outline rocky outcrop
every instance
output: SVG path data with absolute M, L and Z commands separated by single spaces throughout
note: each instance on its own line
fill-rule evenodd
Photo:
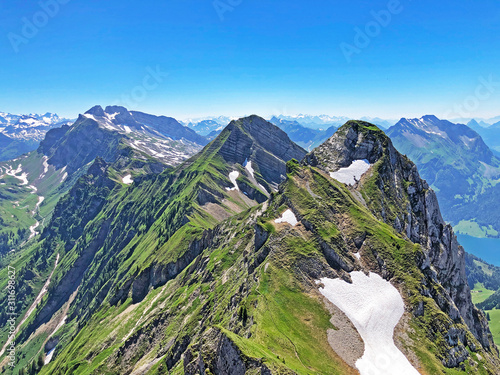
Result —
M 200 238 L 192 241 L 189 245 L 187 250 L 180 255 L 175 261 L 164 264 L 156 264 L 143 271 L 134 277 L 131 283 L 126 283 L 127 287 L 121 290 L 112 298 L 111 303 L 114 304 L 128 296 L 128 286 L 132 287 L 130 291 L 133 303 L 138 303 L 145 297 L 151 288 L 156 288 L 161 286 L 181 273 L 189 265 L 207 248 L 213 245 L 214 240 L 218 239 L 218 228 L 204 231 Z M 196 268 L 196 262 L 191 266 Z
M 227 137 L 218 153 L 229 163 L 238 163 L 242 165 L 247 161 L 252 161 L 254 168 L 259 171 L 266 181 L 276 186 L 283 181 L 286 175 L 286 162 L 294 158 L 300 160 L 305 156 L 306 151 L 291 141 L 287 135 L 281 129 L 261 118 L 257 116 L 251 116 L 230 123 L 221 135 Z
M 223 332 L 217 328 L 212 328 L 206 332 L 200 341 L 191 347 L 183 354 L 184 372 L 185 375 L 193 375 L 211 373 L 218 375 L 240 375 L 251 374 L 270 375 L 272 374 L 268 367 L 259 360 L 245 356 L 232 340 Z

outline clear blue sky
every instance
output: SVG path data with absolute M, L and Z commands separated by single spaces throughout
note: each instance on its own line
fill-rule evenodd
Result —
M 378 34 L 374 25 L 369 45 L 359 48 L 348 63 L 340 46 L 344 42 L 354 47 L 355 28 L 364 29 L 374 18 L 371 12 L 388 10 L 388 1 L 326 0 L 319 1 L 243 0 L 220 18 L 212 0 L 164 0 L 160 1 L 100 0 L 63 0 L 53 15 L 44 17 L 39 1 L 2 0 L 0 7 L 0 110 L 17 113 L 49 111 L 72 117 L 96 104 L 131 103 L 132 109 L 184 118 L 190 116 L 260 114 L 264 116 L 280 113 L 292 114 L 301 113 L 394 118 L 418 116 L 431 113 L 442 116 L 474 94 L 482 76 L 500 82 L 500 3 L 496 0 L 432 1 L 426 0 L 400 1 L 402 9 Z M 500 116 L 500 83 L 489 92 L 481 91 L 479 103 L 469 102 L 475 117 Z M 23 29 L 24 18 L 39 25 L 36 36 Z M 148 68 L 168 73 L 155 79 L 148 77 Z M 239 0 L 219 0 L 218 5 L 234 3 Z M 135 94 L 135 99 L 122 99 Z

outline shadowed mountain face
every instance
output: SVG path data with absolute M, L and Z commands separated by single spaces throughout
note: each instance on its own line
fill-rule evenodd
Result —
M 451 367 L 458 373 L 493 373 L 500 363 L 483 314 L 472 306 L 464 268 L 463 249 L 459 246 L 450 226 L 445 225 L 434 193 L 420 177 L 415 165 L 396 151 L 388 137 L 374 125 L 359 121 L 349 121 L 322 145 L 307 155 L 282 130 L 255 115 L 231 122 L 214 141 L 183 163 L 160 174 L 139 177 L 127 186 L 114 180 L 112 165 L 98 158 L 60 202 L 40 241 L 34 241 L 18 261 L 19 277 L 25 279 L 27 269 L 37 270 L 36 286 L 51 272 L 56 256 L 59 260 L 48 292 L 18 336 L 24 363 L 31 361 L 30 354 L 55 349 L 50 363 L 42 367 L 40 374 L 98 373 L 103 374 L 145 373 L 152 374 L 310 374 L 358 374 L 357 360 L 364 355 L 365 337 L 358 332 L 350 314 L 323 298 L 326 286 L 319 280 L 352 283 L 358 274 L 374 273 L 382 277 L 403 306 L 396 330 L 388 332 L 409 367 L 425 373 L 440 373 Z M 24 300 L 33 302 L 36 289 Z M 381 362 L 375 370 L 384 373 Z M 349 354 L 342 344 L 349 342 Z
M 479 134 L 465 125 L 451 123 L 447 121 L 438 119 L 434 116 L 425 116 L 420 119 L 403 119 L 387 131 L 398 150 L 407 155 L 416 163 L 422 175 L 432 187 L 436 190 L 445 219 L 453 224 L 457 231 L 467 234 L 497 236 L 500 232 L 500 216 L 497 210 L 493 208 L 498 202 L 499 192 L 497 182 L 500 177 L 500 162 L 492 153 Z
M 224 145 L 220 148 L 219 153 L 227 162 L 243 164 L 247 161 L 252 161 L 259 166 L 260 172 L 267 181 L 276 186 L 285 178 L 286 172 L 285 163 L 293 158 L 301 159 L 307 152 L 291 141 L 287 134 L 276 126 L 257 116 L 251 116 L 240 120 L 231 122 L 221 135 L 222 138 L 227 137 Z

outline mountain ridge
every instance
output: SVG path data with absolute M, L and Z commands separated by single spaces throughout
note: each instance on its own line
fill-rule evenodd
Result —
M 347 357 L 329 337 L 337 330 L 363 354 L 363 340 L 339 308 L 323 299 L 319 279 L 352 280 L 351 272 L 375 272 L 393 285 L 404 302 L 404 316 L 394 334 L 394 342 L 413 368 L 432 374 L 451 368 L 458 373 L 477 371 L 492 372 L 498 364 L 498 352 L 492 341 L 484 315 L 473 307 L 465 276 L 463 254 L 450 227 L 443 223 L 434 193 L 419 176 L 416 166 L 396 151 L 388 137 L 374 125 L 359 121 L 349 121 L 321 146 L 307 154 L 275 126 L 255 115 L 233 122 L 201 152 L 176 167 L 157 174 L 144 175 L 129 185 L 112 182 L 112 166 L 98 159 L 59 204 L 60 224 L 55 217 L 44 231 L 44 240 L 30 250 L 35 263 L 60 255 L 60 267 L 56 268 L 48 294 L 20 336 L 29 348 L 55 349 L 52 361 L 41 369 L 41 374 L 98 373 L 117 374 L 139 372 L 158 374 L 235 373 L 356 373 L 356 361 Z M 36 344 L 36 338 L 43 334 L 41 322 L 59 326 L 57 308 L 68 316 L 57 331 L 48 331 L 49 342 Z M 354 162 L 366 160 L 361 172 Z M 295 154 L 300 160 L 283 160 Z M 352 183 L 344 177 L 353 172 Z M 67 272 L 76 272 L 76 279 Z

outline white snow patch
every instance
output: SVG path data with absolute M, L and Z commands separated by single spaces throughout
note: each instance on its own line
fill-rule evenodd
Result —
M 254 177 L 254 169 L 252 167 L 252 162 L 247 159 L 245 159 L 244 165 L 243 165 L 248 172 L 251 176 L 253 179 Z
M 120 113 L 118 112 L 111 114 L 107 114 L 107 117 L 111 120 L 115 120 L 115 117 Z
M 49 167 L 48 161 L 48 157 L 47 156 L 43 156 L 42 161 L 43 167 L 44 169 L 42 173 L 39 177 L 39 179 L 43 179 L 48 171 Z
M 239 176 L 239 172 L 238 171 L 234 171 L 229 174 L 229 178 L 232 183 L 234 186 L 235 187 L 231 188 L 226 187 L 226 190 L 231 191 L 238 190 L 239 192 L 239 188 L 237 184 L 236 180 Z
M 295 215 L 294 214 L 290 209 L 288 209 L 283 213 L 282 217 L 275 220 L 275 223 L 281 223 L 286 222 L 293 226 L 296 226 L 298 222 Z
M 8 167 L 10 168 L 6 168 L 6 174 L 15 178 L 21 181 L 22 181 L 21 185 L 27 185 L 28 183 L 28 178 L 27 180 L 28 173 L 24 172 L 23 174 L 22 170 L 22 166 L 20 163 L 15 171 L 10 164 Z M 21 176 L 18 176 L 19 173 L 21 173 Z
M 122 182 L 125 184 L 129 185 L 133 183 L 133 181 L 131 177 L 132 177 L 131 174 L 129 174 L 127 175 L 122 178 Z
M 49 364 L 52 359 L 55 349 L 55 347 L 53 348 L 48 352 L 47 353 L 45 357 L 44 363 L 45 365 Z
M 404 312 L 404 301 L 396 288 L 377 274 L 371 272 L 368 277 L 362 272 L 356 271 L 351 273 L 352 285 L 340 279 L 323 278 L 319 280 L 325 287 L 318 290 L 331 302 L 343 311 L 353 323 L 364 342 L 365 348 L 363 356 L 355 362 L 361 375 L 420 375 L 399 349 L 395 346 L 393 336 L 394 330 Z
M 44 200 L 46 198 L 42 196 L 39 196 L 38 199 L 38 201 L 36 205 L 36 208 L 40 208 L 39 207 Z
M 266 188 L 256 181 L 254 174 L 254 170 L 252 166 L 252 161 L 250 161 L 247 159 L 245 159 L 243 166 L 251 176 L 252 179 L 254 179 L 260 189 L 267 193 L 267 192 Z
M 68 173 L 66 171 L 67 166 L 65 166 L 65 167 L 61 169 L 60 174 L 63 173 L 62 177 L 60 181 L 61 183 L 65 181 L 68 176 Z
M 371 165 L 367 160 L 356 160 L 348 167 L 344 168 L 340 168 L 338 171 L 330 173 L 330 176 L 335 179 L 342 183 L 352 186 L 360 179 L 362 175 L 368 171 Z
M 35 229 L 41 224 L 37 221 L 36 222 L 33 226 L 31 226 L 29 227 L 30 233 L 31 231 L 29 238 L 30 239 L 39 234 Z
M 132 132 L 130 128 L 131 127 L 129 127 L 125 125 L 124 126 L 125 131 L 127 134 Z
M 358 251 L 358 253 L 354 253 L 354 255 L 358 260 L 361 259 L 361 255 Z
M 15 177 L 22 181 L 22 184 L 20 185 L 26 185 L 28 184 L 28 180 L 27 178 L 28 174 L 24 172 L 24 173 L 21 174 L 21 176 L 13 176 Z
M 82 115 L 84 116 L 95 121 L 97 121 L 95 117 L 91 114 L 86 114 Z

